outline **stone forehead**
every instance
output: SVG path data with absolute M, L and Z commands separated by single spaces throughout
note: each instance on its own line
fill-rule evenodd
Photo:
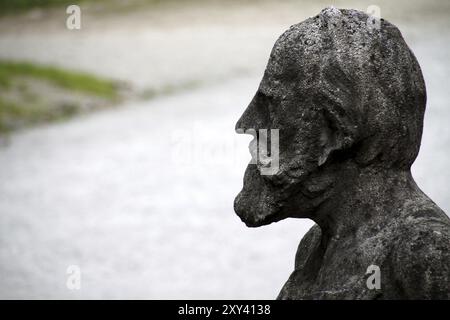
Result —
M 292 26 L 280 36 L 275 45 L 276 50 L 282 49 L 283 47 L 298 46 L 299 43 L 306 49 L 313 47 L 320 39 L 324 38 L 328 40 L 337 40 L 341 38 L 357 40 L 364 40 L 364 38 L 375 38 L 382 31 L 386 31 L 386 28 L 397 28 L 384 20 L 372 17 L 363 12 L 350 9 L 338 9 L 331 7 L 323 10 L 317 15 Z M 383 24 L 383 28 L 377 28 L 373 21 Z M 327 39 L 331 37 L 335 39 Z
M 369 58 L 368 52 L 374 49 L 374 46 L 379 46 L 381 41 L 391 41 L 392 37 L 397 41 L 402 36 L 396 27 L 384 20 L 376 20 L 380 27 L 374 26 L 372 18 L 364 12 L 348 9 L 338 9 L 330 7 L 323 10 L 317 15 L 297 24 L 293 25 L 280 36 L 275 44 L 270 57 L 269 70 L 275 74 L 281 74 L 284 70 L 293 64 L 307 67 L 320 62 L 325 58 L 330 58 L 324 52 L 333 51 L 333 58 L 340 59 L 350 58 L 354 61 L 359 59 L 362 63 Z
M 280 36 L 273 47 L 260 89 L 269 93 L 278 89 L 282 91 L 282 87 L 275 84 L 298 84 L 302 88 L 307 89 L 313 81 L 320 81 L 324 71 L 331 64 L 338 66 L 343 72 L 361 84 L 374 77 L 383 69 L 388 68 L 394 73 L 399 59 L 406 59 L 405 64 L 410 62 L 410 52 L 399 31 L 395 26 L 382 19 L 376 21 L 378 27 L 373 25 L 374 18 L 361 11 L 349 9 L 338 9 L 330 7 L 323 10 L 317 15 L 292 26 Z

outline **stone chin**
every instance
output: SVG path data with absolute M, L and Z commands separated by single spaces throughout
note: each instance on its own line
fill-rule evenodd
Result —
M 234 203 L 234 210 L 243 222 L 249 227 L 257 227 L 267 225 L 288 218 L 305 218 L 314 219 L 317 208 L 327 199 L 327 195 L 333 190 L 334 180 L 327 175 L 315 172 L 315 170 L 307 171 L 304 169 L 300 175 L 298 170 L 290 170 L 297 173 L 296 178 L 291 178 L 289 174 L 285 171 L 281 171 L 279 175 L 275 176 L 263 176 L 255 164 L 249 164 L 245 172 L 243 189 L 236 197 Z
M 285 217 L 280 217 L 276 212 L 272 212 L 268 207 L 264 208 L 266 205 L 259 200 L 252 200 L 254 195 L 248 195 L 243 189 L 236 197 L 234 203 L 234 210 L 241 220 L 248 227 L 258 227 L 270 224 L 278 221 L 283 219 Z
M 276 196 L 279 192 L 274 192 L 267 181 L 263 177 L 255 165 L 249 164 L 246 170 L 244 178 L 244 185 L 242 190 L 236 197 L 234 203 L 234 210 L 241 220 L 249 227 L 257 227 L 270 224 L 286 218 L 286 215 L 282 214 L 282 208 L 281 201 Z

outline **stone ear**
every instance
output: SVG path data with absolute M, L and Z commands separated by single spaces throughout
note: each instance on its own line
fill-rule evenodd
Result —
M 333 153 L 344 151 L 352 146 L 353 142 L 352 133 L 348 130 L 347 123 L 347 119 L 345 119 L 345 115 L 338 116 L 336 113 L 329 110 L 324 110 L 323 115 L 323 123 L 320 135 L 320 153 L 318 161 L 318 165 L 321 166 L 325 164 L 330 158 Z
M 323 124 L 320 135 L 321 151 L 318 161 L 319 166 L 324 165 L 334 153 L 340 153 L 352 146 L 356 136 L 358 117 L 351 109 L 356 108 L 359 102 L 355 90 L 356 86 L 353 77 L 345 71 L 335 57 L 332 57 L 324 62 L 321 71 L 321 79 L 320 86 L 313 94 L 313 103 L 322 113 Z

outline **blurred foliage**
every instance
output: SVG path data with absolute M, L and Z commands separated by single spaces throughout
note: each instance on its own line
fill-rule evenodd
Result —
M 119 92 L 121 88 L 118 83 L 110 80 L 102 79 L 86 73 L 70 71 L 50 66 L 42 66 L 24 62 L 0 61 L 0 134 L 19 128 L 40 123 L 44 123 L 67 118 L 75 114 L 97 108 L 113 105 L 120 100 Z
M 0 133 L 5 133 L 18 128 L 35 124 L 47 122 L 64 119 L 77 113 L 78 111 L 78 106 L 74 104 L 61 105 L 58 109 L 50 108 L 47 105 L 39 103 L 31 103 L 24 105 L 5 100 L 0 97 Z
M 58 5 L 62 5 L 75 4 L 81 1 L 61 0 L 0 0 L 0 12 L 4 13 L 7 12 L 17 12 L 35 8 L 43 8 Z
M 57 86 L 67 89 L 84 93 L 92 94 L 108 98 L 112 98 L 116 97 L 116 92 L 117 86 L 113 81 L 101 79 L 86 73 L 63 70 L 55 67 L 47 66 L 39 66 L 34 64 L 28 63 L 5 61 L 0 61 L 0 86 L 7 87 L 11 85 L 13 78 L 20 76 L 30 77 L 45 80 Z
M 121 8 L 129 6 L 132 7 L 143 5 L 161 5 L 170 2 L 174 3 L 179 2 L 183 2 L 183 0 L 94 0 L 26 0 L 0 0 L 0 14 L 18 13 L 33 9 L 44 9 L 53 7 L 64 6 L 75 4 L 79 5 L 85 3 L 89 3 L 96 4 L 101 3 Z

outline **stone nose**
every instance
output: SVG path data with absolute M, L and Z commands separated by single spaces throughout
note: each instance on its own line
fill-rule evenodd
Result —
M 266 110 L 265 106 L 262 106 L 260 102 L 259 104 L 256 95 L 255 96 L 237 122 L 235 126 L 235 131 L 240 134 L 249 134 L 255 136 L 255 132 L 260 129 L 266 129 L 268 125 L 264 120 L 269 115 L 264 115 L 264 110 Z
M 253 102 L 252 101 L 236 123 L 235 128 L 236 133 L 241 134 L 252 134 L 248 131 L 251 131 L 251 129 L 255 129 L 254 121 L 252 121 L 252 116 L 255 114 L 252 111 L 253 105 L 252 107 Z

